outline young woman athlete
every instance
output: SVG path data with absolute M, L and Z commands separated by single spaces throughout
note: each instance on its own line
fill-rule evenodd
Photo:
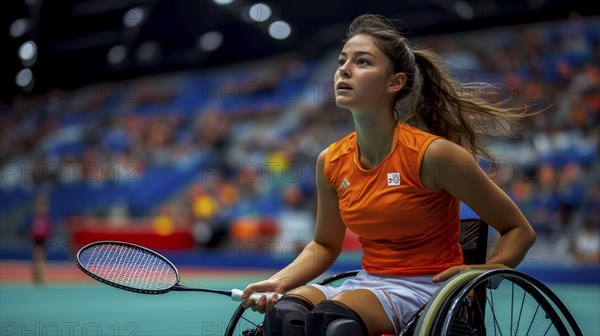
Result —
M 412 48 L 389 20 L 377 15 L 364 15 L 355 19 L 349 27 L 346 41 L 339 55 L 339 66 L 334 76 L 336 105 L 351 111 L 356 131 L 332 144 L 317 157 L 317 178 L 318 204 L 314 239 L 292 263 L 266 280 L 248 285 L 245 294 L 274 291 L 285 295 L 277 300 L 275 296 L 246 301 L 244 305 L 265 314 L 264 330 L 266 335 L 373 335 L 398 332 L 413 313 L 426 303 L 438 286 L 457 273 L 476 268 L 515 267 L 520 263 L 535 240 L 535 233 L 517 206 L 479 167 L 475 157 L 491 157 L 479 140 L 486 128 L 498 121 L 520 119 L 522 115 L 478 99 L 450 78 L 437 55 L 431 51 Z M 486 265 L 464 265 L 461 248 L 458 242 L 460 200 L 501 234 L 493 253 Z M 326 271 L 340 254 L 346 227 L 358 235 L 364 253 L 361 273 L 338 288 L 304 285 Z

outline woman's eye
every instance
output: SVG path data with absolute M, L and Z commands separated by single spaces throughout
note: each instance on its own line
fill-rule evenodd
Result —
M 359 59 L 357 62 L 357 64 L 362 65 L 368 65 L 370 64 L 369 61 L 368 61 L 365 59 Z
M 338 60 L 338 65 L 340 65 L 340 66 L 344 64 L 345 62 L 345 60 L 341 59 Z

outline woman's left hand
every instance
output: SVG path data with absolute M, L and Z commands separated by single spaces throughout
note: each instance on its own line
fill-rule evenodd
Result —
M 462 265 L 454 266 L 443 271 L 443 272 L 439 273 L 432 278 L 432 281 L 435 283 L 443 282 L 460 273 L 471 270 L 479 269 L 483 269 L 487 270 L 503 268 L 509 268 L 505 265 L 501 264 L 484 264 L 482 265 Z

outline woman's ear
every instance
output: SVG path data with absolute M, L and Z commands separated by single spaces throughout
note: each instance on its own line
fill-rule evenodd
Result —
M 387 89 L 388 93 L 396 93 L 400 91 L 404 86 L 406 82 L 406 78 L 407 78 L 406 74 L 402 72 L 398 73 L 396 73 L 391 75 L 388 85 Z

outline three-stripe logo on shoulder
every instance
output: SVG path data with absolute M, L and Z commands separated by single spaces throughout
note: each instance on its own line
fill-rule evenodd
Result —
M 347 178 L 344 178 L 344 179 L 337 188 L 338 192 L 344 191 L 350 184 L 350 183 Z

